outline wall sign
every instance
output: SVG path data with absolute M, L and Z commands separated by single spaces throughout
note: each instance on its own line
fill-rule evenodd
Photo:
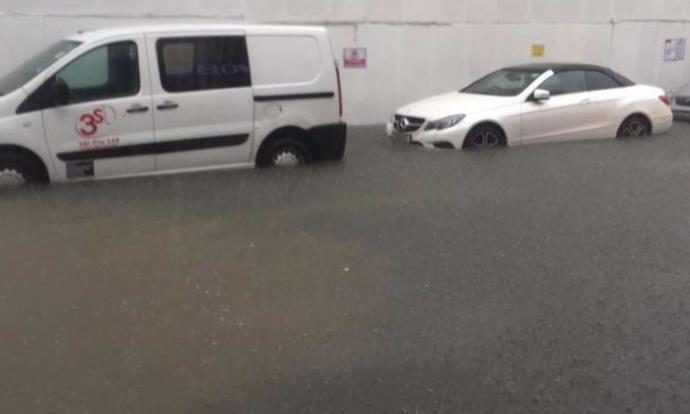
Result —
M 545 45 L 543 44 L 533 44 L 531 47 L 531 53 L 532 57 L 544 57 L 545 55 Z
M 344 68 L 367 68 L 367 48 L 344 48 Z
M 666 39 L 664 47 L 664 61 L 668 62 L 681 61 L 685 60 L 686 50 L 686 38 L 678 38 L 676 39 Z

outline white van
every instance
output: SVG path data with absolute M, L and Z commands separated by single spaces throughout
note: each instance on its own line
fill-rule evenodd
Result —
M 81 32 L 57 43 L 0 79 L 0 182 L 7 184 L 106 178 L 239 167 L 292 166 L 326 160 L 340 160 L 344 157 L 347 125 L 342 122 L 342 101 L 339 72 L 327 30 L 321 27 L 176 25 L 121 28 Z

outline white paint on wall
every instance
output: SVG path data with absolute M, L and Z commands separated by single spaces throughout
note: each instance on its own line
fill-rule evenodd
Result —
M 536 43 L 546 44 L 546 61 L 576 61 L 609 65 L 640 83 L 649 83 L 672 89 L 690 81 L 690 61 L 663 63 L 663 41 L 668 38 L 690 37 L 690 2 L 686 0 L 425 0 L 206 0 L 91 0 L 4 0 L 0 6 L 0 37 L 3 41 L 0 57 L 0 75 L 47 44 L 76 30 L 153 22 L 227 22 L 324 24 L 329 27 L 339 60 L 344 47 L 366 47 L 368 51 L 368 67 L 364 70 L 342 70 L 347 121 L 357 124 L 381 123 L 394 109 L 407 102 L 437 93 L 460 88 L 488 71 L 504 66 L 532 61 L 530 46 Z

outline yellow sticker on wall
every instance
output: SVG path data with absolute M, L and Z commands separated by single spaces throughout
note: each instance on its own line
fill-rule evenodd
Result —
M 544 57 L 545 55 L 545 45 L 543 44 L 533 44 L 531 48 L 532 53 L 532 57 Z

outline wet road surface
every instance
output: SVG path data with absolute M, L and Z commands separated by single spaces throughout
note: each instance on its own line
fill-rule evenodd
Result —
M 239 171 L 66 185 L 0 194 L 0 413 L 24 413 L 674 413 L 687 412 L 690 402 L 690 126 L 677 124 L 672 133 L 643 140 L 584 142 L 516 148 L 485 153 L 435 152 L 394 144 L 382 137 L 381 128 L 356 128 L 352 135 L 346 163 L 289 171 Z

